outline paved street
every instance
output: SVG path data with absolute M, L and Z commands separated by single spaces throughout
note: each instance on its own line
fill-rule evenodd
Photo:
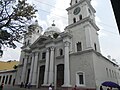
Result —
M 41 90 L 39 89 L 30 89 L 22 88 L 15 86 L 4 86 L 3 90 Z

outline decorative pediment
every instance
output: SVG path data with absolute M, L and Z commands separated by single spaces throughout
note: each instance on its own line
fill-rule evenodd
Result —
M 43 46 L 45 41 L 50 40 L 52 38 L 45 36 L 40 36 L 30 47 L 31 49 L 34 48 L 41 46 Z

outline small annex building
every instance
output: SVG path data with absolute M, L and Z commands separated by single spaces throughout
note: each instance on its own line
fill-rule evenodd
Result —
M 0 84 L 3 83 L 5 85 L 14 85 L 16 76 L 16 71 L 18 70 L 15 69 L 19 63 L 19 61 L 12 61 L 10 60 L 6 62 L 2 61 L 0 61 Z

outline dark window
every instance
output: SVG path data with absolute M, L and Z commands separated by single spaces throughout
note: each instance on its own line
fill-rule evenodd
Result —
M 79 19 L 82 20 L 82 15 L 81 16 L 80 14 Z
M 36 32 L 39 33 L 39 30 Z
M 30 43 L 29 39 L 27 45 L 31 44 Z
M 6 77 L 5 84 L 7 84 L 8 78 L 8 74 Z
M 46 53 L 44 51 L 42 54 L 42 59 L 45 59 L 46 57 Z
M 26 42 L 24 44 L 26 47 Z
M 110 77 L 112 77 L 112 74 L 111 69 L 109 69 Z
M 82 51 L 82 47 L 81 42 L 78 42 L 77 45 L 77 51 Z
M 107 75 L 109 78 L 108 68 L 106 68 Z
M 76 23 L 76 18 L 73 18 L 73 23 Z
M 97 51 L 97 47 L 95 42 L 94 45 L 95 51 Z
M 60 56 L 63 55 L 63 50 L 61 49 L 59 49 Z
M 12 76 L 13 75 L 10 75 L 8 84 L 11 84 Z
M 5 77 L 6 76 L 3 76 L 2 83 L 4 83 Z
M 22 63 L 23 65 L 24 63 L 24 57 Z
M 0 83 L 1 81 L 1 75 L 0 77 Z
M 77 0 L 74 2 L 77 3 Z
M 88 9 L 89 13 L 92 14 L 90 9 Z
M 79 77 L 79 84 L 84 84 L 83 74 L 80 74 Z

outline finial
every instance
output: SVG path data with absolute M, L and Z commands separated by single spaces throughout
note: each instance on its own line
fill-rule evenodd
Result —
M 52 26 L 55 26 L 54 22 L 56 21 L 54 19 L 53 22 Z

